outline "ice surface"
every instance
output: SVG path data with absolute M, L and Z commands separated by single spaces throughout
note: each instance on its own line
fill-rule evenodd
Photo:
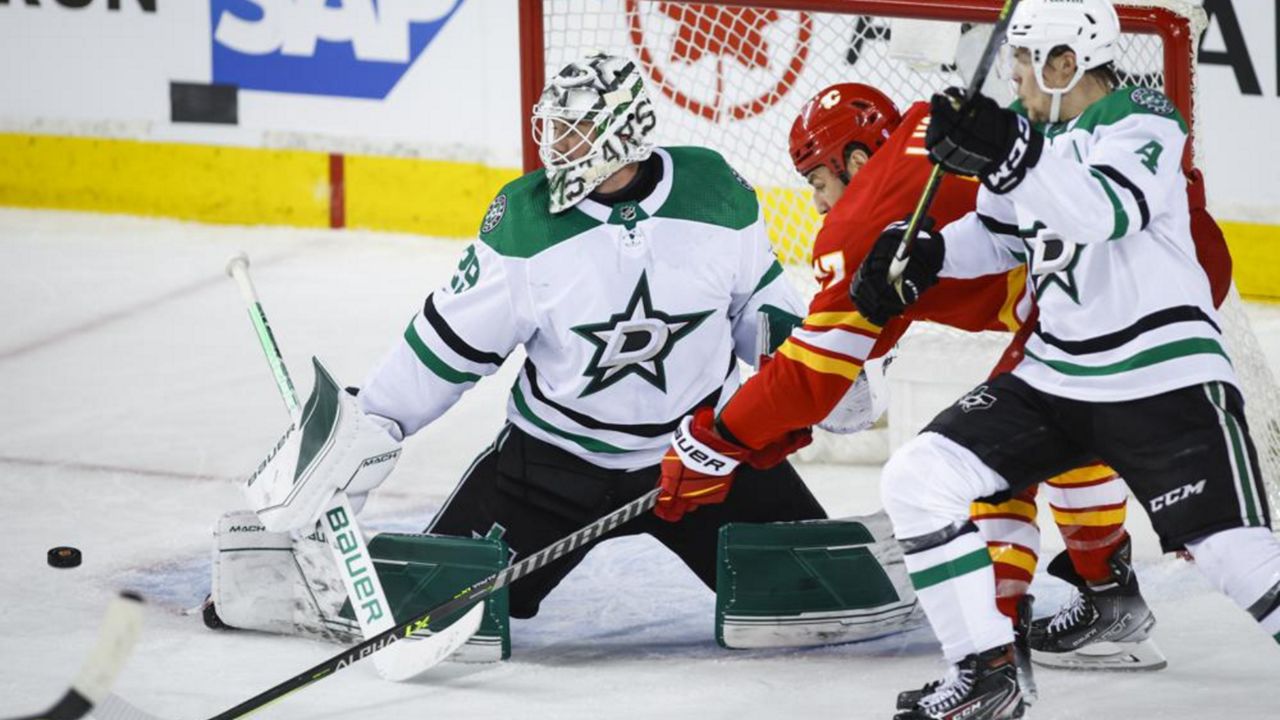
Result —
M 174 719 L 209 717 L 335 653 L 336 646 L 302 639 L 210 631 L 180 610 L 197 604 L 208 590 L 210 531 L 220 512 L 242 504 L 234 479 L 256 466 L 288 422 L 233 283 L 222 274 L 226 259 L 241 248 L 249 253 L 259 292 L 301 396 L 310 390 L 310 354 L 318 355 L 341 382 L 356 385 L 417 311 L 427 292 L 449 278 L 463 246 L 455 241 L 386 234 L 210 226 L 87 214 L 0 210 L 0 539 L 0 716 L 39 711 L 63 691 L 91 644 L 108 597 L 119 588 L 137 588 L 151 600 L 140 648 L 117 684 L 119 694 L 152 713 Z M 927 630 L 859 645 L 788 651 L 726 651 L 713 642 L 713 596 L 656 542 L 632 537 L 603 545 L 547 599 L 538 618 L 513 622 L 513 658 L 497 665 L 442 665 L 426 678 L 404 685 L 385 683 L 363 662 L 263 710 L 263 718 L 778 718 L 889 718 L 897 692 L 933 679 L 942 670 L 936 644 Z M 1137 568 L 1159 620 L 1155 636 L 1169 659 L 1169 669 L 1153 674 L 1086 674 L 1044 670 L 1038 676 L 1042 697 L 1030 719 L 1280 718 L 1280 648 L 1184 562 L 1161 555 L 1143 515 L 1130 514 Z M 365 526 L 374 529 L 421 529 L 475 454 L 488 444 L 501 425 L 504 400 L 518 362 L 510 361 L 497 377 L 484 381 L 444 418 L 409 441 L 401 465 L 366 510 Z M 875 510 L 878 469 L 807 465 L 800 469 L 834 516 Z M 1273 359 L 1280 348 L 1280 308 L 1251 306 L 1249 311 Z M 44 552 L 57 544 L 83 550 L 84 566 L 67 571 L 47 567 Z M 1041 576 L 1034 587 L 1045 613 L 1067 597 L 1061 582 Z M 1062 548 L 1056 531 L 1047 531 L 1044 557 Z

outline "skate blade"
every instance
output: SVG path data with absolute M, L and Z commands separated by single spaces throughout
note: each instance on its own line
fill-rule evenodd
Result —
M 1060 669 L 1090 671 L 1156 671 L 1167 667 L 1167 659 L 1150 638 L 1137 642 L 1100 642 L 1089 645 L 1073 652 L 1061 653 L 1049 653 L 1036 650 L 1031 651 L 1032 662 L 1040 666 Z

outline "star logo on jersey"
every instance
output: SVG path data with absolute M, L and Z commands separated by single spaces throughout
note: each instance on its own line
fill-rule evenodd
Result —
M 664 392 L 666 382 L 664 362 L 678 341 L 687 336 L 712 314 L 712 310 L 674 315 L 654 310 L 646 274 L 642 273 L 624 311 L 610 316 L 607 321 L 577 326 L 571 329 L 595 347 L 595 353 L 583 375 L 591 379 L 579 397 L 595 393 L 631 375 L 637 376 Z
M 1079 288 L 1074 272 L 1079 261 L 1082 248 L 1078 244 L 1067 241 L 1051 231 L 1042 223 L 1036 222 L 1032 229 L 1032 235 L 1023 239 L 1028 251 L 1028 275 L 1033 285 L 1035 297 L 1038 301 L 1051 287 L 1059 287 L 1074 303 L 1079 304 Z

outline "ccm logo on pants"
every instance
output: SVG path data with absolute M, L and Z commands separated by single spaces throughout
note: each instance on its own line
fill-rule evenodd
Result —
M 1187 484 L 1156 497 L 1150 503 L 1150 509 L 1153 513 L 1158 512 L 1188 497 L 1201 494 L 1206 486 L 1207 480 L 1203 479 L 1197 482 Z

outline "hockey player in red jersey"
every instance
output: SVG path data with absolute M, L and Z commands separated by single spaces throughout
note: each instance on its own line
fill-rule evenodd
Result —
M 901 117 L 891 100 L 870 86 L 850 83 L 828 87 L 807 104 L 791 131 L 791 153 L 797 169 L 813 186 L 815 206 L 826 216 L 813 248 L 812 265 L 820 287 L 804 322 L 778 350 L 773 361 L 743 387 L 714 419 L 709 412 L 691 419 L 685 433 L 726 454 L 735 447 L 759 447 L 788 430 L 821 422 L 842 402 L 867 360 L 883 356 L 915 320 L 928 320 L 964 330 L 1021 330 L 1035 311 L 1026 293 L 1024 268 L 970 280 L 943 279 L 902 315 L 878 325 L 858 313 L 848 295 L 849 276 L 862 262 L 884 226 L 911 213 L 931 166 L 922 142 L 930 115 L 927 103 L 915 103 Z M 1068 550 L 1050 569 L 1078 585 L 1088 606 L 1063 615 L 1083 628 L 1121 606 L 1133 614 L 1133 621 L 1105 640 L 1143 641 L 1154 620 L 1140 597 L 1128 563 L 1128 536 L 1123 527 L 1128 492 L 1110 468 L 1096 463 L 1053 477 L 1046 493 Z M 1013 621 L 1030 619 L 1026 593 L 1039 557 L 1035 488 L 999 503 L 974 503 L 971 516 L 987 540 L 995 569 L 998 606 Z M 690 474 L 678 445 L 665 461 L 658 514 L 675 520 L 686 510 L 727 494 L 728 484 L 716 478 L 717 492 L 699 495 L 709 485 Z M 941 226 L 973 209 L 979 183 L 950 174 L 944 177 L 930 214 Z M 1059 652 L 1070 651 L 1100 637 L 1083 631 L 1063 639 L 1061 631 L 1050 639 L 1049 621 L 1041 623 L 1040 641 L 1057 640 Z M 1004 371 L 1019 360 L 1025 332 L 1017 335 L 994 372 Z M 1155 668 L 1164 661 L 1148 643 L 1142 656 Z M 1070 629 L 1061 620 L 1052 630 Z

